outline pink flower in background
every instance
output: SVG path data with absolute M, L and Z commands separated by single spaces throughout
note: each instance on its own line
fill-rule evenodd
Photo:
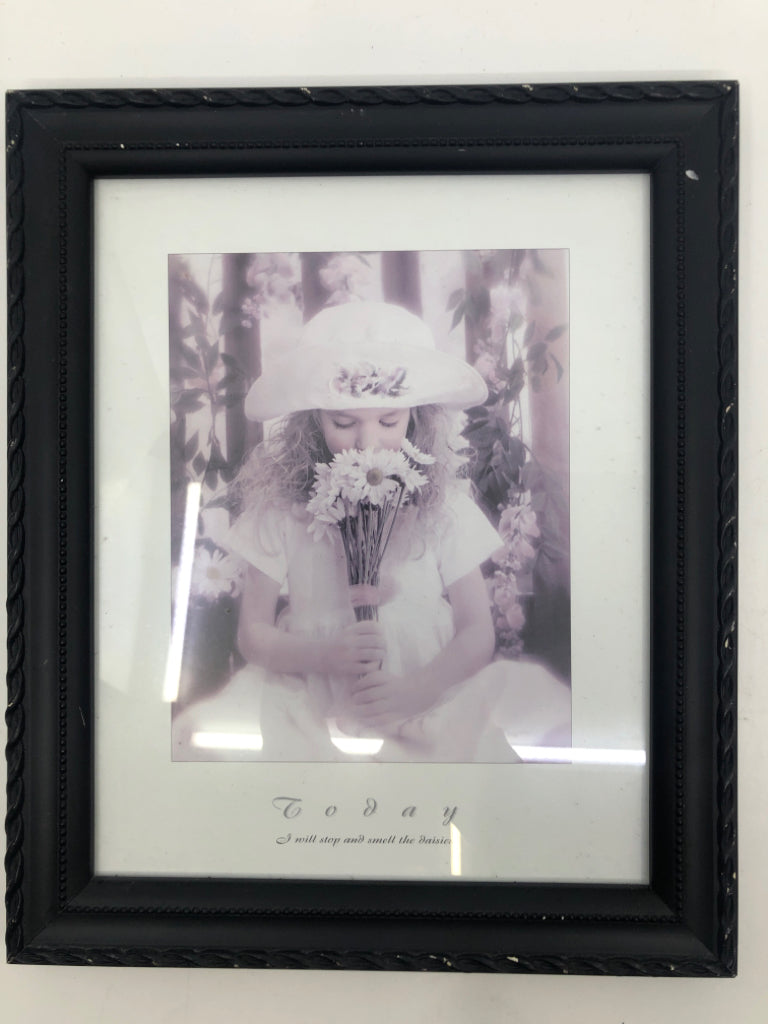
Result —
M 249 328 L 253 326 L 253 322 L 260 319 L 262 315 L 261 304 L 258 300 L 252 298 L 248 298 L 241 304 L 241 310 L 244 316 L 241 322 L 242 326 Z
M 263 290 L 272 279 L 279 277 L 293 284 L 300 278 L 300 268 L 298 258 L 295 254 L 279 253 L 271 254 L 257 254 L 246 273 L 246 280 L 249 286 L 256 291 Z
M 524 281 L 517 280 L 511 284 L 499 284 L 490 290 L 491 311 L 494 315 L 505 316 L 510 319 L 515 313 L 525 320 L 528 304 L 528 297 Z
M 511 630 L 518 632 L 525 626 L 525 615 L 520 604 L 516 601 L 514 604 L 509 606 L 504 614 L 508 625 Z
M 288 301 L 288 297 L 291 293 L 292 285 L 291 281 L 281 274 L 277 273 L 270 276 L 267 286 L 268 294 L 279 301 Z
M 522 652 L 522 640 L 519 634 L 525 625 L 525 613 L 520 602 L 521 592 L 520 587 L 525 587 L 536 557 L 536 551 L 533 542 L 541 535 L 536 514 L 530 503 L 530 495 L 524 491 L 521 504 L 508 505 L 502 512 L 497 530 L 505 544 L 492 555 L 492 560 L 498 567 L 492 580 L 488 581 L 495 627 L 503 649 L 514 656 Z
M 507 341 L 508 331 L 514 332 L 526 322 L 525 310 L 527 305 L 525 292 L 516 284 L 512 285 L 501 283 L 490 289 L 490 333 L 491 339 L 496 349 L 501 350 Z
M 513 575 L 497 571 L 492 580 L 489 581 L 495 620 L 502 620 L 501 624 L 505 629 L 519 632 L 525 624 L 525 615 L 519 603 L 517 583 Z
M 521 315 L 520 310 L 515 299 L 512 288 L 505 284 L 500 284 L 490 289 L 490 306 L 491 314 L 494 318 L 509 321 L 512 315 L 513 311 Z
M 242 302 L 241 310 L 245 317 L 243 325 L 249 327 L 262 318 L 268 318 L 278 305 L 297 305 L 297 294 L 301 281 L 300 265 L 297 254 L 277 253 L 279 254 L 258 254 L 247 270 L 246 280 L 253 293 Z
M 497 374 L 498 358 L 488 351 L 481 353 L 474 363 L 474 367 L 481 375 L 494 389 L 499 390 L 504 384 Z
M 493 602 L 500 611 L 505 612 L 512 604 L 517 602 L 518 591 L 516 582 L 513 576 L 509 576 L 497 571 L 491 581 Z
M 499 533 L 505 541 L 510 541 L 517 534 L 527 539 L 532 539 L 540 537 L 540 531 L 537 520 L 536 514 L 529 503 L 518 505 L 508 506 L 502 513 L 499 523 Z
M 372 268 L 356 254 L 349 253 L 334 255 L 318 273 L 320 283 L 330 294 L 327 304 L 332 305 L 372 297 L 373 279 Z
M 520 572 L 529 569 L 535 557 L 535 550 L 529 542 L 522 535 L 518 535 L 512 539 L 508 545 L 512 559 L 516 566 L 515 571 Z
M 516 574 L 530 571 L 536 555 L 536 550 L 532 543 L 540 534 L 536 513 L 527 501 L 520 505 L 511 505 L 504 509 L 501 515 L 498 529 L 505 546 L 493 554 L 493 561 Z

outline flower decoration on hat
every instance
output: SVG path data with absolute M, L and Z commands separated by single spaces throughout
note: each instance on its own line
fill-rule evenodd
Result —
M 407 371 L 405 367 L 399 366 L 389 369 L 384 369 L 368 362 L 361 362 L 352 368 L 341 368 L 331 382 L 331 392 L 336 395 L 346 395 L 356 399 L 366 396 L 376 397 L 399 398 L 409 390 L 405 382 Z

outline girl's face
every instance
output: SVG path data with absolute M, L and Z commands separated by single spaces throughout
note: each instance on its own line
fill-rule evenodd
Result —
M 346 450 L 383 449 L 398 450 L 406 436 L 410 418 L 410 409 L 380 409 L 359 409 L 344 411 L 319 411 L 319 421 L 327 447 L 333 455 Z

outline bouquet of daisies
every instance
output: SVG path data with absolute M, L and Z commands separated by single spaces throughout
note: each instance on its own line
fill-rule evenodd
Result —
M 341 533 L 350 585 L 378 586 L 380 567 L 399 511 L 427 481 L 419 467 L 433 463 L 434 458 L 420 451 L 405 439 L 400 450 L 347 450 L 335 455 L 331 462 L 315 464 L 316 477 L 307 507 L 313 518 L 309 528 L 316 541 L 338 528 Z M 378 617 L 377 606 L 373 604 L 360 604 L 355 607 L 357 621 L 372 620 Z

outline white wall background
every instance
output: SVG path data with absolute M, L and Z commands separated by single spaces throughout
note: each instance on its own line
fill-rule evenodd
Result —
M 684 1020 L 700 1024 L 728 1019 L 743 1024 L 768 1020 L 768 978 L 764 957 L 768 928 L 768 820 L 763 793 L 768 757 L 763 735 L 768 725 L 768 692 L 761 669 L 766 661 L 768 548 L 762 532 L 766 494 L 765 440 L 768 423 L 766 348 L 760 345 L 763 312 L 757 285 L 768 276 L 766 196 L 768 68 L 765 61 L 768 15 L 764 0 L 654 0 L 628 5 L 609 0 L 517 4 L 506 0 L 389 0 L 374 7 L 351 0 L 297 0 L 283 4 L 238 0 L 218 6 L 196 0 L 161 5 L 152 0 L 106 3 L 89 0 L 0 0 L 0 83 L 3 89 L 61 87 L 294 85 L 617 80 L 714 77 L 739 79 L 742 84 L 741 300 L 740 751 L 740 977 L 734 981 L 465 976 L 348 973 L 0 967 L 0 1020 L 65 1024 L 230 1021 L 404 1021 L 477 1022 L 600 1024 L 664 1024 Z

